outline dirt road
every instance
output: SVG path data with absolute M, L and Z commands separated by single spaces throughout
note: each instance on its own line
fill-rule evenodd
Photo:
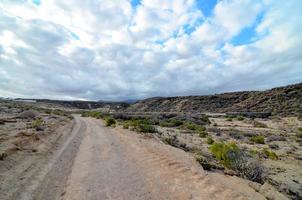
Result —
M 102 121 L 97 119 L 76 117 L 76 124 L 74 130 L 66 142 L 53 154 L 48 164 L 43 167 L 40 166 L 40 171 L 29 181 L 27 186 L 19 189 L 16 198 L 7 198 L 10 199 L 37 199 L 88 200 L 154 200 L 225 199 L 266 199 L 250 187 L 241 179 L 234 177 L 227 177 L 223 175 L 213 174 L 206 173 L 194 159 L 193 156 L 179 149 L 164 144 L 158 140 L 126 130 L 119 128 L 111 128 L 105 127 Z
M 116 200 L 121 199 L 154 199 L 158 200 L 177 199 L 183 200 L 188 199 L 250 199 L 257 197 L 252 191 L 248 192 L 238 190 L 237 192 L 218 184 L 204 173 L 204 172 L 191 156 L 182 151 L 166 145 L 154 140 L 132 132 L 119 129 L 108 128 L 99 120 L 85 118 L 81 119 L 87 126 L 83 139 L 76 157 L 65 190 L 62 194 L 62 199 L 91 199 L 95 200 L 112 199 Z M 247 192 L 244 194 L 239 192 Z

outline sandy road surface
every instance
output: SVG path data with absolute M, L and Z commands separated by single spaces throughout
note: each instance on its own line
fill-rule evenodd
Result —
M 163 144 L 153 139 L 125 130 L 105 127 L 101 120 L 86 118 L 78 119 L 87 126 L 84 135 L 69 176 L 66 187 L 58 199 L 77 199 L 81 200 L 86 199 L 99 200 L 112 199 L 116 200 L 123 199 L 127 200 L 146 199 L 166 200 L 171 199 L 178 199 L 182 200 L 191 199 L 264 199 L 259 194 L 255 192 L 250 188 L 242 186 L 241 183 L 230 179 L 223 183 L 218 179 L 222 177 L 215 178 L 205 174 L 201 167 L 197 164 L 191 156 L 181 150 Z

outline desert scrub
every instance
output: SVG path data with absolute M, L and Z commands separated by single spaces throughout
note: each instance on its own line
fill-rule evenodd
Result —
M 254 149 L 250 149 L 249 152 L 250 155 L 255 156 L 259 154 L 259 151 L 258 151 Z
M 240 176 L 249 180 L 261 183 L 263 182 L 263 175 L 264 169 L 259 160 L 252 158 L 248 153 L 241 149 L 233 142 L 225 144 L 226 143 L 216 143 L 216 142 L 211 145 L 210 150 L 212 153 L 216 158 L 218 160 L 227 168 L 231 169 L 237 172 Z
M 143 124 L 138 124 L 138 126 L 136 128 L 137 131 L 143 133 L 156 133 L 157 131 L 155 127 L 153 125 L 145 124 L 141 123 Z
M 86 111 L 82 112 L 82 117 L 90 117 L 98 119 L 102 118 L 101 112 L 97 111 Z
M 197 130 L 198 136 L 202 138 L 204 138 L 208 136 L 208 133 L 206 131 L 202 130 Z
M 258 144 L 265 144 L 264 140 L 264 136 L 260 135 L 256 135 L 258 136 L 253 136 L 250 138 L 250 142 L 251 141 Z
M 211 121 L 210 121 L 208 116 L 206 115 L 202 115 L 201 119 L 203 119 L 201 120 L 207 123 L 207 124 L 211 124 Z
M 129 123 L 128 122 L 124 122 L 123 125 L 124 130 L 125 129 L 129 129 Z
M 232 122 L 233 121 L 232 118 L 227 118 L 226 121 Z
M 111 117 L 107 117 L 106 119 L 105 117 L 105 125 L 109 127 L 111 126 L 115 126 L 116 124 L 116 120 L 115 119 Z
M 278 158 L 277 154 L 275 152 L 271 151 L 267 148 L 264 148 L 261 153 L 265 158 L 268 158 L 272 160 L 277 160 Z
M 33 126 L 31 127 L 38 131 L 42 131 L 43 130 L 43 126 L 45 122 L 44 121 L 43 119 L 39 118 L 33 121 L 31 126 Z
M 297 139 L 298 138 L 302 138 L 302 127 L 300 127 L 297 129 L 298 131 L 296 134 Z
M 216 142 L 212 144 L 210 148 L 211 153 L 215 156 L 217 160 L 221 161 L 224 166 L 226 167 L 230 167 L 231 159 L 232 158 L 228 156 L 235 153 L 235 154 L 239 152 L 239 149 L 236 144 L 232 142 L 226 144 L 222 142 L 220 143 L 216 143 Z
M 199 126 L 190 122 L 187 122 L 184 124 L 187 129 L 192 130 L 196 130 L 198 127 Z
M 157 131 L 157 130 L 154 126 L 152 121 L 144 119 L 131 119 L 133 120 L 126 121 L 124 124 L 125 127 L 132 127 L 133 130 L 144 133 L 156 133 Z
M 266 124 L 256 121 L 253 121 L 253 124 L 255 128 L 268 128 Z
M 183 123 L 183 122 L 179 120 L 173 119 L 169 120 L 168 120 L 160 122 L 159 125 L 163 127 L 178 127 L 184 124 Z
M 234 129 L 230 129 L 229 136 L 235 139 L 241 139 L 243 134 L 238 130 Z
M 245 119 L 241 116 L 238 116 L 237 119 L 239 121 L 243 121 Z
M 208 137 L 207 140 L 207 144 L 213 144 L 214 142 L 214 140 L 210 137 Z

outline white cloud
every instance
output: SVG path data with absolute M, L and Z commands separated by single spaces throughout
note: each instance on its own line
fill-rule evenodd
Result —
M 136 8 L 132 7 L 130 1 L 122 0 L 69 0 L 65 1 L 53 0 L 42 1 L 41 5 L 37 6 L 30 1 L 13 1 L 5 0 L 0 2 L 0 95 L 43 98 L 118 99 L 140 98 L 154 96 L 205 94 L 231 90 L 258 89 L 302 81 L 302 25 L 299 20 L 302 7 L 300 0 L 295 0 L 284 2 L 267 0 L 261 1 L 237 1 L 229 0 L 219 1 L 210 17 L 205 18 L 194 0 L 168 0 L 164 1 L 144 0 Z M 232 38 L 236 36 L 245 28 L 255 25 L 259 13 L 263 13 L 263 20 L 256 25 L 256 38 L 254 42 L 237 46 L 232 43 Z

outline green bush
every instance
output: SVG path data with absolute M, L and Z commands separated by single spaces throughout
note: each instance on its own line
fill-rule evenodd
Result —
M 210 148 L 210 150 L 212 153 L 216 158 L 218 160 L 227 168 L 229 168 L 237 172 L 240 176 L 248 179 L 249 180 L 261 183 L 263 183 L 264 169 L 264 168 L 258 160 L 251 158 L 250 157 L 246 152 L 238 148 L 236 144 L 232 142 L 233 143 L 228 143 L 226 144 L 222 142 L 223 143 L 213 143 Z
M 220 143 L 216 143 L 216 142 L 212 144 L 210 148 L 211 153 L 215 156 L 217 160 L 221 161 L 224 166 L 226 167 L 230 167 L 231 163 L 231 158 L 229 155 L 233 153 L 234 154 L 235 152 L 235 154 L 239 152 L 239 149 L 236 144 L 232 142 L 226 144 L 222 142 Z
M 207 140 L 207 144 L 213 144 L 214 142 L 214 140 L 210 137 L 208 137 Z
M 38 131 L 43 130 L 43 126 L 45 122 L 44 121 L 43 119 L 39 118 L 35 120 L 32 122 L 32 128 L 36 129 Z
M 250 149 L 252 150 L 249 150 L 250 155 L 254 156 L 259 154 L 260 153 L 256 150 L 254 149 Z
M 264 136 L 260 135 L 256 136 L 252 136 L 250 139 L 252 142 L 260 144 L 265 144 L 264 140 Z
M 144 133 L 153 133 L 157 132 L 156 128 L 154 126 L 152 121 L 144 119 L 132 119 L 125 122 L 124 121 L 123 128 L 128 129 L 130 127 L 134 128 L 133 129 L 133 130 Z
M 138 132 L 147 133 L 155 133 L 157 132 L 156 128 L 152 125 L 146 124 L 140 123 L 142 124 L 138 124 L 138 127 L 137 125 L 136 129 Z
M 195 130 L 199 127 L 197 125 L 189 122 L 186 122 L 185 125 L 186 128 L 190 130 Z
M 106 126 L 115 126 L 116 124 L 116 120 L 115 119 L 111 117 L 107 117 L 106 119 L 105 117 L 105 122 Z
M 128 122 L 124 122 L 123 125 L 124 130 L 125 129 L 129 129 L 129 123 Z
M 270 149 L 264 148 L 262 151 L 262 155 L 266 158 L 268 158 L 272 160 L 277 160 L 278 158 L 277 154 L 275 152 L 268 150 Z
M 232 118 L 227 118 L 226 121 L 232 122 L 233 121 Z
M 203 138 L 207 137 L 208 133 L 207 132 L 202 130 L 198 130 L 197 132 L 199 136 L 199 137 Z

